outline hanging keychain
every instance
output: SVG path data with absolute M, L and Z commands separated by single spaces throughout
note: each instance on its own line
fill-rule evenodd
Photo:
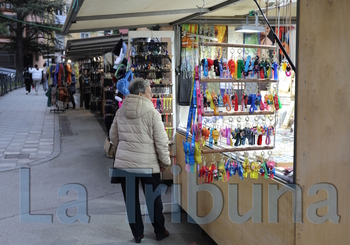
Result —
M 243 176 L 243 177 L 247 178 L 249 173 L 251 172 L 250 167 L 249 158 L 248 160 L 249 155 L 247 151 L 246 153 L 245 151 L 244 156 L 245 159 L 242 165 L 244 171 Z
M 212 92 L 212 99 L 214 106 L 214 115 L 218 115 L 219 113 L 219 107 L 218 109 L 219 105 L 218 102 L 218 98 L 214 90 Z
M 231 106 L 230 99 L 229 95 L 225 92 L 223 99 L 223 103 L 226 108 L 227 111 L 231 111 Z
M 217 162 L 216 162 L 214 154 L 212 154 L 212 165 L 210 166 L 210 170 L 212 174 L 213 178 L 213 180 L 217 180 L 216 181 L 218 180 L 217 164 Z
M 249 74 L 248 75 L 249 69 L 249 68 L 251 60 L 251 56 L 249 55 L 248 54 L 247 59 L 244 66 L 244 75 L 246 78 Z
M 211 94 L 210 93 L 208 90 L 208 87 L 205 92 L 206 96 L 207 102 L 212 110 L 213 108 L 214 110 L 214 105 Z
M 236 153 L 237 170 L 238 175 L 241 180 L 243 180 L 243 175 L 244 171 L 242 165 L 237 159 L 237 154 L 239 153 Z
M 271 67 L 270 60 L 268 59 L 264 62 L 266 62 L 266 74 L 267 74 L 266 78 L 269 79 L 270 79 L 271 73 Z
M 225 169 L 226 181 L 230 181 L 229 180 L 232 175 L 231 174 L 231 160 L 232 159 L 228 158 L 225 164 Z
M 224 105 L 223 96 L 222 98 L 221 93 L 219 93 L 218 100 L 218 107 L 223 107 Z
M 272 157 L 271 154 L 272 156 L 272 151 L 269 151 L 268 153 L 269 157 L 268 158 L 267 163 L 266 167 L 267 165 L 268 177 L 272 179 L 273 179 L 275 175 L 275 162 L 274 162 Z
M 251 172 L 250 173 L 250 178 L 257 179 L 258 179 L 259 173 L 259 166 L 257 162 L 257 156 L 256 152 L 253 153 L 254 159 L 255 160 L 251 163 L 250 168 Z
M 274 80 L 278 80 L 278 64 L 276 60 L 273 65 L 274 73 Z
M 271 137 L 275 135 L 275 133 L 274 127 L 272 122 L 273 120 L 273 118 L 271 115 L 267 118 L 270 120 L 269 131 L 270 138 Z
M 268 179 L 269 178 L 268 173 L 266 162 L 266 160 L 264 158 L 264 152 L 262 152 L 262 161 L 263 161 L 261 165 L 259 166 L 261 167 L 260 172 L 262 176 L 266 179 Z
M 230 127 L 227 128 L 227 133 L 226 131 L 227 139 L 227 145 L 233 146 L 233 142 L 231 137 L 232 133 L 233 123 L 233 119 L 234 118 L 230 117 L 229 118 Z
M 219 129 L 218 131 L 215 127 L 212 133 L 212 135 L 214 142 L 214 144 L 217 145 L 218 144 L 218 140 L 220 136 L 220 134 Z
M 203 156 L 203 164 L 199 171 L 198 172 L 198 176 L 200 179 L 200 184 L 202 184 L 202 179 L 204 176 L 204 180 L 206 175 L 207 175 L 206 160 L 205 156 Z

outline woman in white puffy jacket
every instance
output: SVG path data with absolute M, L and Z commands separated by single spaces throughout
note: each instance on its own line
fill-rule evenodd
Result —
M 36 95 L 38 95 L 38 92 L 41 80 L 42 80 L 42 69 L 39 69 L 37 64 L 36 66 L 35 64 L 35 68 L 34 69 L 32 68 L 29 69 L 29 72 L 32 73 L 32 77 L 34 86 L 35 87 Z
M 129 88 L 130 94 L 126 96 L 122 106 L 117 112 L 110 130 L 110 139 L 117 148 L 114 165 L 118 172 L 122 172 L 125 177 L 118 178 L 121 185 L 126 205 L 129 224 L 136 242 L 139 243 L 144 236 L 144 227 L 140 210 L 139 195 L 139 182 L 140 180 L 145 193 L 145 185 L 151 185 L 153 191 L 147 194 L 148 187 L 145 194 L 148 211 L 153 210 L 150 215 L 156 238 L 159 241 L 170 235 L 165 228 L 164 223 L 163 209 L 159 186 L 161 182 L 160 177 L 160 173 L 170 166 L 170 159 L 168 147 L 168 137 L 164 128 L 160 113 L 155 109 L 151 101 L 152 97 L 152 92 L 149 82 L 140 78 L 136 78 L 130 83 Z

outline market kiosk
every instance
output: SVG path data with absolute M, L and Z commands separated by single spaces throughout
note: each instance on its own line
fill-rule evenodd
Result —
M 350 39 L 350 27 L 343 21 L 347 16 L 346 10 L 350 8 L 350 1 L 306 1 L 300 0 L 298 4 L 298 13 L 296 63 L 298 69 L 295 78 L 295 126 L 292 182 L 300 187 L 302 196 L 302 208 L 300 213 L 292 205 L 297 202 L 290 191 L 282 195 L 278 202 L 278 223 L 268 222 L 277 218 L 269 209 L 269 197 L 271 188 L 285 187 L 292 191 L 298 189 L 285 182 L 269 178 L 246 178 L 242 181 L 238 178 L 230 178 L 228 182 L 218 181 L 199 185 L 197 174 L 186 170 L 185 155 L 183 149 L 183 142 L 186 136 L 178 130 L 176 134 L 176 163 L 182 171 L 174 170 L 174 183 L 182 187 L 176 194 L 176 200 L 195 221 L 197 216 L 205 217 L 214 209 L 214 221 L 198 224 L 219 244 L 265 244 L 269 242 L 273 244 L 315 244 L 346 243 L 349 239 L 349 214 L 347 188 L 349 183 L 347 165 L 350 159 L 350 153 L 347 149 L 350 136 L 346 123 L 349 119 L 349 89 L 347 85 L 347 56 L 350 48 L 346 40 Z M 252 219 L 242 223 L 239 219 L 229 219 L 236 209 L 241 216 L 248 212 L 256 200 L 262 200 L 261 221 Z M 82 31 L 84 14 L 79 25 L 71 24 L 72 20 L 68 17 L 69 25 L 73 25 L 73 31 Z M 184 23 L 192 18 L 182 19 L 185 15 L 172 22 L 168 19 L 160 21 L 175 24 Z M 337 200 L 335 205 L 329 206 L 321 201 L 328 199 Z M 101 21 L 101 25 L 95 24 L 89 27 L 105 29 L 109 26 Z M 195 209 L 188 197 L 198 196 Z M 138 26 L 160 23 L 159 19 L 153 23 L 139 21 Z M 204 186 L 209 189 L 215 194 L 214 198 L 208 191 L 196 191 Z M 127 27 L 129 18 L 125 18 L 118 27 Z M 310 219 L 309 213 L 314 211 L 319 217 L 315 219 Z M 319 183 L 323 184 L 318 194 L 314 186 Z M 228 193 L 234 193 L 237 183 L 238 199 Z M 188 116 L 186 112 L 182 114 L 178 111 L 179 118 Z M 221 153 L 215 153 L 213 158 L 220 159 Z M 222 203 L 222 209 L 216 209 L 215 205 Z M 79 2 L 78 11 L 85 2 Z M 211 150 L 211 148 L 204 146 L 202 150 Z M 208 155 L 206 161 L 210 161 L 212 156 Z M 194 174 L 195 182 L 190 179 Z M 302 220 L 297 219 L 301 214 Z M 104 10 L 111 9 L 105 6 Z M 235 1 L 227 1 L 231 4 Z

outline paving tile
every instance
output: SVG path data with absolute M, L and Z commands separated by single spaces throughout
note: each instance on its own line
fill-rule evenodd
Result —
M 39 147 L 37 146 L 33 146 L 35 145 L 31 146 L 25 146 L 21 149 L 36 149 Z
M 14 163 L 15 165 L 18 159 L 1 159 L 0 161 L 0 165 L 3 164 L 9 163 L 13 164 Z
M 28 141 L 24 142 L 27 143 L 25 144 L 32 143 L 38 144 L 39 143 L 39 139 L 38 141 Z
M 41 131 L 31 131 L 28 133 L 33 134 L 41 134 L 43 132 Z
M 44 138 L 45 139 L 41 138 L 40 141 L 40 143 L 45 142 L 53 142 L 53 137 L 52 139 L 48 139 Z
M 27 164 L 33 161 L 34 160 L 26 159 L 20 159 L 17 161 L 17 165 L 22 165 Z M 0 166 L 1 168 L 1 164 Z
M 21 146 L 20 148 L 7 148 L 5 152 L 18 152 L 22 150 Z
M 5 163 L 0 163 L 0 169 L 3 168 L 12 168 L 16 166 L 17 160 L 15 163 L 11 163 L 3 162 Z
M 53 152 L 51 151 L 39 151 L 38 149 L 37 154 L 50 154 Z
M 54 145 L 53 147 L 53 144 L 49 145 L 39 145 L 38 148 L 41 149 L 53 149 Z
M 19 146 L 23 146 L 24 144 L 24 142 L 22 143 L 17 142 L 13 143 L 11 141 L 11 145 L 10 143 L 9 147 L 14 146 L 14 147 Z
M 16 154 L 20 154 L 20 151 L 13 151 L 7 150 L 2 154 L 7 155 Z
M 24 149 L 20 150 L 23 152 L 29 153 L 27 152 L 32 153 L 37 152 L 38 149 L 36 148 L 26 148 L 28 149 Z
M 53 145 L 53 142 L 41 142 L 40 141 L 39 146 L 48 145 Z

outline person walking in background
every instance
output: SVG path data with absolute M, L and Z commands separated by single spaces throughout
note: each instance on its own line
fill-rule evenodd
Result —
M 76 77 L 73 73 L 71 76 L 70 82 L 68 79 L 67 83 L 67 87 L 69 95 L 69 102 L 72 102 L 72 106 L 74 106 L 71 108 L 75 109 L 76 105 L 74 95 L 76 92 Z M 67 110 L 69 107 L 67 103 L 67 105 Z
M 46 61 L 43 65 L 43 70 L 42 68 L 43 74 L 43 79 L 42 77 L 43 83 L 43 85 L 44 95 L 48 89 L 48 75 L 46 65 Z
M 37 96 L 38 94 L 38 92 L 40 84 L 42 77 L 42 69 L 39 69 L 37 64 L 36 64 L 34 69 L 32 68 L 29 69 L 29 72 L 33 74 L 32 75 L 34 86 L 36 93 Z
M 116 148 L 116 152 L 114 166 L 121 174 L 123 171 L 126 177 L 117 177 L 117 182 L 121 184 L 122 190 L 126 204 L 127 213 L 130 227 L 136 243 L 141 243 L 141 239 L 144 238 L 144 226 L 141 215 L 139 199 L 139 181 L 141 181 L 142 187 L 145 194 L 147 207 L 150 213 L 149 215 L 156 235 L 156 240 L 160 241 L 169 236 L 169 232 L 165 228 L 165 219 L 164 219 L 160 188 L 156 188 L 161 184 L 160 173 L 170 166 L 170 159 L 168 147 L 168 137 L 165 131 L 161 116 L 151 103 L 152 95 L 151 88 L 149 82 L 140 78 L 136 78 L 130 83 L 129 88 L 130 94 L 126 96 L 123 106 L 118 110 L 114 119 L 109 133 L 111 141 Z M 145 193 L 145 185 L 151 185 L 156 197 L 152 195 L 154 193 Z M 126 186 L 130 184 L 130 179 L 133 181 L 132 186 Z
M 30 74 L 28 67 L 25 67 L 23 74 L 24 81 L 26 89 L 26 95 L 31 92 L 32 78 L 32 74 Z
M 83 108 L 84 100 L 84 75 L 81 70 L 79 73 L 80 74 L 79 77 L 79 81 L 80 97 L 80 108 Z

